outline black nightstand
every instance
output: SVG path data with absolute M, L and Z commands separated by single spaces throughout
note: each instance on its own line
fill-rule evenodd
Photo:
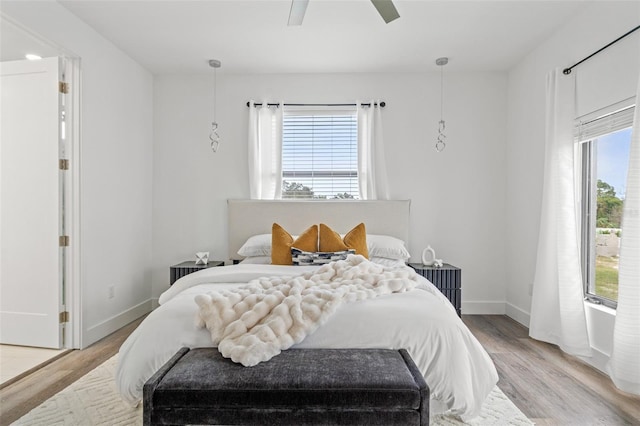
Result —
M 436 286 L 450 301 L 454 306 L 457 312 L 458 316 L 461 316 L 461 269 L 446 263 L 441 267 L 426 266 L 420 263 L 410 263 L 409 266 L 413 268 L 418 273 L 426 278 Z
M 205 265 L 196 265 L 194 261 L 186 261 L 179 264 L 174 265 L 170 267 L 170 286 L 178 279 L 191 273 L 195 272 L 199 270 L 213 267 L 224 266 L 224 261 L 211 260 Z

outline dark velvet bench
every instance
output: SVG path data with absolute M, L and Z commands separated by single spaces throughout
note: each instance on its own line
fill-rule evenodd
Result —
M 405 350 L 369 349 L 289 349 L 268 361 L 252 367 L 244 367 L 222 357 L 216 348 L 182 349 L 160 369 L 143 387 L 144 425 L 222 424 L 227 425 L 429 425 L 429 390 L 416 365 Z

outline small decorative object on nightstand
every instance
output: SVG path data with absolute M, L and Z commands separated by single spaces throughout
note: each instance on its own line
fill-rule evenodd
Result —
M 422 261 L 423 265 L 428 266 L 438 267 L 442 267 L 443 265 L 442 259 L 437 259 L 434 250 L 431 246 L 427 246 L 424 250 L 422 254 Z
M 224 266 L 224 261 L 209 260 L 207 264 L 198 264 L 194 261 L 186 261 L 179 264 L 174 265 L 170 267 L 170 285 L 180 278 L 196 271 L 212 267 Z
M 435 260 L 435 253 L 434 249 L 430 246 L 426 246 L 428 247 L 423 250 L 422 257 L 422 263 L 427 266 L 432 266 Z
M 461 316 L 461 269 L 446 263 L 439 267 L 432 266 L 428 266 L 418 263 L 410 263 L 409 265 L 418 273 L 426 278 L 436 286 L 450 301 L 454 306 L 457 312 L 458 316 Z
M 195 263 L 197 265 L 207 265 L 209 258 L 209 252 L 198 252 L 194 254 L 196 258 Z

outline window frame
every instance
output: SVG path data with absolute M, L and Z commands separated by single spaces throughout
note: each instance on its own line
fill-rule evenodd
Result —
M 631 98 L 617 104 L 576 119 L 575 132 L 575 140 L 578 145 L 578 158 L 580 162 L 579 178 L 580 210 L 580 245 L 581 267 L 583 279 L 583 288 L 585 300 L 595 304 L 606 306 L 613 309 L 617 309 L 617 301 L 598 295 L 591 291 L 591 287 L 595 289 L 596 233 L 597 209 L 597 169 L 596 165 L 597 157 L 597 144 L 598 138 L 632 127 L 634 113 L 636 106 Z
M 306 178 L 325 177 L 341 179 L 355 179 L 355 191 L 343 191 L 353 196 L 353 198 L 344 198 L 349 199 L 360 200 L 360 194 L 358 176 L 359 171 L 358 168 L 358 128 L 359 124 L 357 108 L 355 105 L 325 106 L 327 107 L 311 106 L 285 106 L 283 108 L 282 135 L 282 147 L 281 151 L 282 167 L 281 173 L 282 189 L 281 199 L 313 200 L 318 199 L 336 199 L 335 195 L 342 193 L 340 189 L 335 194 L 326 196 L 326 198 L 318 197 L 285 197 L 284 192 L 284 182 L 296 182 L 291 179 L 299 177 Z M 355 127 L 353 130 L 355 149 L 355 169 L 344 170 L 340 173 L 332 170 L 324 169 L 312 169 L 304 171 L 295 171 L 287 170 L 284 165 L 285 147 L 285 139 L 286 135 L 285 130 L 287 117 L 296 116 L 311 116 L 350 116 L 355 122 Z M 310 188 L 315 193 L 317 190 Z

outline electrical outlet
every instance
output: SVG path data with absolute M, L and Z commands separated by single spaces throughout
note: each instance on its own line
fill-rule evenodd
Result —
M 108 289 L 108 297 L 109 299 L 113 299 L 115 296 L 115 287 L 113 286 L 109 286 Z

